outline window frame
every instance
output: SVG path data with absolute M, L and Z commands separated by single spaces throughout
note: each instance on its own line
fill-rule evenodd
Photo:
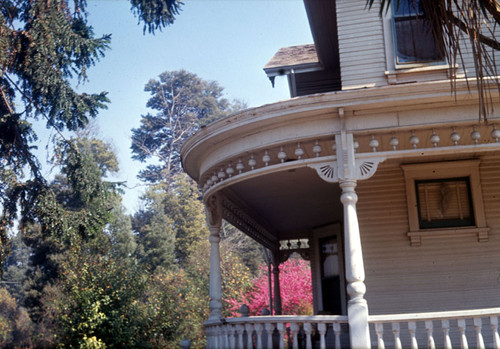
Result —
M 393 54 L 394 64 L 396 69 L 401 68 L 406 68 L 426 66 L 442 65 L 446 64 L 446 59 L 444 53 L 440 59 L 432 60 L 419 59 L 417 56 L 415 61 L 401 62 L 400 63 L 399 58 L 397 44 L 397 35 L 396 22 L 401 21 L 407 20 L 409 21 L 422 19 L 422 14 L 418 13 L 401 14 L 397 14 L 397 6 L 403 6 L 402 2 L 410 0 L 401 0 L 401 2 L 397 1 L 393 1 L 391 5 L 391 20 L 392 38 Z M 411 0 L 418 3 L 421 0 Z M 412 5 L 408 4 L 408 8 Z
M 473 205 L 471 193 L 470 181 L 470 177 L 452 177 L 454 178 L 433 179 L 415 180 L 415 187 L 417 206 L 419 217 L 419 226 L 421 230 L 426 229 L 448 228 L 459 227 L 475 226 L 475 218 L 473 209 Z M 451 218 L 439 220 L 430 220 L 430 217 L 425 218 L 421 206 L 422 200 L 428 201 L 428 199 L 424 199 L 420 197 L 419 185 L 450 183 L 451 182 L 461 182 L 465 184 L 466 193 L 466 197 L 469 207 L 468 213 L 471 217 L 462 219 L 458 218 Z
M 422 237 L 433 237 L 454 236 L 462 234 L 473 234 L 477 236 L 479 242 L 488 241 L 488 233 L 490 229 L 487 227 L 480 181 L 479 167 L 480 159 L 426 163 L 408 164 L 401 165 L 405 179 L 409 229 L 407 234 L 410 239 L 411 246 L 420 246 Z M 421 228 L 419 218 L 416 182 L 429 180 L 454 179 L 469 178 L 470 197 L 474 219 L 474 225 L 442 228 Z
M 413 64 L 397 64 L 395 56 L 393 20 L 393 6 L 389 6 L 388 10 L 384 12 L 382 19 L 382 24 L 384 36 L 384 42 L 386 61 L 386 69 L 385 74 L 389 85 L 419 80 L 423 81 L 441 79 L 447 79 L 456 74 L 456 67 L 451 67 L 445 57 L 443 61 L 435 62 L 421 62 Z

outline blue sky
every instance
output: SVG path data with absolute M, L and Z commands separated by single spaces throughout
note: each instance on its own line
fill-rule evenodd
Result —
M 181 13 L 173 25 L 154 35 L 144 34 L 130 10 L 129 2 L 125 0 L 88 0 L 89 21 L 94 28 L 96 35 L 112 33 L 112 47 L 89 73 L 89 81 L 81 87 L 82 91 L 93 92 L 108 91 L 111 102 L 108 109 L 101 112 L 98 119 L 102 138 L 112 143 L 118 153 L 121 171 L 113 180 L 126 181 L 128 187 L 124 199 L 124 204 L 130 214 L 139 208 L 138 197 L 143 189 L 135 176 L 142 165 L 138 162 L 131 160 L 130 145 L 131 129 L 139 126 L 140 116 L 147 113 L 146 104 L 149 96 L 142 90 L 148 80 L 157 76 L 163 71 L 185 69 L 207 80 L 217 80 L 225 89 L 227 99 L 242 99 L 251 107 L 257 106 L 288 98 L 288 88 L 285 78 L 277 79 L 277 86 L 273 89 L 262 68 L 280 47 L 304 44 L 312 42 L 303 2 L 298 0 L 186 0 Z

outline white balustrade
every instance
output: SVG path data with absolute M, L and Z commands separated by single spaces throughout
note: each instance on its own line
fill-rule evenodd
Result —
M 500 349 L 500 337 L 498 331 L 500 308 L 473 310 L 404 314 L 380 315 L 371 315 L 368 319 L 370 326 L 372 347 L 380 349 L 405 348 L 463 348 L 491 348 Z M 222 321 L 210 320 L 205 323 L 205 330 L 207 338 L 207 348 L 264 349 L 290 348 L 297 349 L 328 348 L 337 349 L 349 347 L 348 316 L 294 316 L 284 315 L 282 316 L 264 316 L 229 318 Z
M 341 344 L 348 348 L 348 329 L 346 316 L 285 316 L 264 316 L 229 318 L 221 322 L 210 320 L 205 323 L 205 331 L 207 338 L 207 348 L 263 349 L 286 348 L 302 349 L 323 348 L 341 349 Z
M 434 348 L 460 348 L 464 349 L 473 348 L 493 348 L 500 349 L 500 338 L 498 334 L 498 316 L 500 316 L 500 308 L 424 313 L 381 315 L 372 315 L 368 317 L 371 328 L 372 346 L 379 349 L 392 348 Z

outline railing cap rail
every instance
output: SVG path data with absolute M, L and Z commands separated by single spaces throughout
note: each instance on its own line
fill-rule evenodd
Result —
M 277 316 L 259 316 L 239 317 L 229 318 L 217 320 L 209 320 L 204 323 L 205 326 L 214 326 L 224 324 L 260 323 L 301 323 L 305 322 L 322 323 L 331 323 L 335 322 L 346 323 L 348 322 L 348 317 L 341 315 L 281 315 Z
M 432 312 L 416 313 L 398 314 L 376 315 L 370 315 L 368 321 L 371 323 L 404 322 L 409 321 L 423 321 L 430 320 L 453 319 L 458 319 L 478 317 L 496 316 L 500 316 L 500 308 L 487 308 L 485 309 L 462 310 L 456 311 L 448 311 Z

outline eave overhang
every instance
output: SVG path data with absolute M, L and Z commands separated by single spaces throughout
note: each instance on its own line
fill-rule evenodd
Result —
M 344 111 L 346 128 L 351 132 L 366 133 L 384 130 L 409 130 L 423 126 L 430 127 L 444 123 L 459 122 L 472 123 L 478 121 L 478 114 L 470 111 L 465 115 L 445 113 L 433 116 L 431 111 L 444 108 L 464 106 L 477 107 L 478 100 L 476 91 L 470 91 L 467 81 L 457 81 L 455 92 L 451 92 L 449 81 L 433 81 L 424 83 L 386 86 L 375 88 L 335 92 L 299 97 L 239 112 L 208 125 L 186 141 L 181 148 L 181 156 L 184 169 L 194 180 L 199 181 L 202 174 L 224 158 L 234 157 L 239 153 L 247 153 L 275 145 L 294 138 L 298 141 L 331 136 L 340 131 L 339 108 Z M 278 137 L 273 139 L 266 138 L 271 132 L 278 133 Z M 418 117 L 409 116 L 412 110 L 419 110 Z M 499 92 L 491 91 L 496 96 Z

